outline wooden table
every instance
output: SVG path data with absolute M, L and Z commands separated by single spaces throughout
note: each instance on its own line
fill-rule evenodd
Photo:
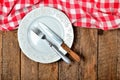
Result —
M 72 49 L 80 55 L 81 55 L 82 60 L 78 63 L 74 61 L 71 62 L 73 63 L 69 65 L 65 63 L 65 62 L 61 60 L 57 62 L 50 64 L 43 64 L 35 62 L 27 58 L 23 53 L 19 47 L 17 37 L 17 30 L 8 32 L 0 32 L 0 77 L 1 80 L 120 80 L 120 30 L 102 31 L 103 30 L 91 29 L 74 28 L 75 36 L 74 43 L 72 47 Z M 67 56 L 70 58 L 71 58 L 68 54 Z

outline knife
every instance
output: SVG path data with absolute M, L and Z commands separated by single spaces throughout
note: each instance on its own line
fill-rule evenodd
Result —
M 51 40 L 52 44 L 56 45 L 59 49 L 61 46 L 64 50 L 68 52 L 68 54 L 70 54 L 72 58 L 78 62 L 80 61 L 80 57 L 76 54 L 78 53 L 76 53 L 70 49 L 58 35 L 48 27 L 46 27 L 48 26 L 43 23 L 40 22 L 38 23 L 40 27 L 39 27 L 44 34 L 47 35 L 46 37 Z
M 45 34 L 43 34 L 37 27 L 33 27 L 35 28 L 32 28 L 32 30 L 35 34 L 41 38 L 41 39 L 46 40 L 46 41 L 55 52 L 67 63 L 70 64 L 71 62 L 69 58 L 65 56 L 62 52 L 58 50 L 58 48 L 54 45 L 47 39 Z

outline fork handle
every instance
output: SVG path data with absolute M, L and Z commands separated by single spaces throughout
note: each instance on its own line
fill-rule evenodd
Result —
M 78 54 L 73 51 L 63 42 L 61 46 L 62 46 L 62 48 L 68 52 L 68 55 L 69 53 L 71 57 L 78 62 L 80 61 L 80 57 L 77 55 Z
M 71 62 L 69 58 L 65 56 L 62 52 L 57 49 L 56 48 L 54 45 L 51 47 L 62 59 L 67 63 L 70 64 Z

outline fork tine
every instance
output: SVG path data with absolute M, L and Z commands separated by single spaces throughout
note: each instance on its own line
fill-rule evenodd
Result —
M 40 31 L 37 27 L 33 27 L 35 28 L 32 28 L 32 30 L 35 34 L 39 35 L 40 38 L 43 38 L 44 36 L 44 35 L 41 31 L 41 29 Z
M 36 33 L 38 36 L 38 33 L 40 33 L 38 29 L 39 28 L 34 27 L 33 29 L 32 27 L 32 31 Z

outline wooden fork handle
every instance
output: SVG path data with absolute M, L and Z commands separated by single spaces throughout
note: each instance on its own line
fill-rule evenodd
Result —
M 63 44 L 61 45 L 63 49 L 67 51 L 68 53 L 69 54 L 70 54 L 72 58 L 78 62 L 80 61 L 80 57 L 76 54 L 78 53 L 76 53 L 69 48 L 65 43 L 61 43 Z

